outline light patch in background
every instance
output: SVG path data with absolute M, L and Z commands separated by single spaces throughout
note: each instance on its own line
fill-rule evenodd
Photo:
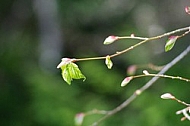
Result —
M 63 43 L 61 34 L 60 25 L 58 17 L 57 6 L 57 1 L 51 0 L 35 0 L 34 3 L 34 9 L 37 16 L 38 23 L 40 35 L 39 50 L 39 63 L 42 69 L 47 70 L 52 72 L 56 70 L 56 68 L 57 64 L 61 57 L 62 45 Z
M 146 35 L 148 34 L 148 30 L 146 29 L 148 29 L 150 25 L 157 25 L 156 11 L 155 10 L 151 5 L 147 4 L 143 4 L 138 7 L 136 7 L 136 8 L 133 15 L 134 15 L 134 21 L 138 29 L 138 30 Z
M 153 24 L 154 25 L 150 25 L 148 29 L 148 33 L 150 37 L 151 37 L 163 34 L 166 32 L 164 28 L 163 27 L 159 25 Z M 163 48 L 165 44 L 166 43 L 161 41 L 163 40 L 158 39 L 160 40 L 155 40 L 155 42 L 151 42 L 150 45 L 152 50 L 154 54 L 159 54 L 164 52 L 164 48 Z

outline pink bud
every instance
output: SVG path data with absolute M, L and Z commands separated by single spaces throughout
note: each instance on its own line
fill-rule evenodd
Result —
M 177 36 L 170 36 L 169 39 L 177 39 L 179 37 Z
M 75 59 L 66 58 L 62 58 L 62 59 L 61 63 L 56 67 L 59 68 L 60 68 L 65 65 L 74 61 Z
M 134 75 L 137 69 L 137 66 L 136 65 L 132 65 L 128 67 L 127 72 L 128 75 Z
M 188 7 L 185 7 L 185 12 L 188 14 L 190 14 L 190 7 L 186 6 Z
M 82 124 L 85 114 L 83 113 L 78 113 L 77 115 L 76 113 L 75 120 L 75 124 L 78 126 L 80 126 Z
M 127 77 L 122 81 L 121 85 L 122 87 L 127 85 L 133 78 L 134 77 Z
M 165 50 L 166 52 L 169 51 L 174 47 L 175 43 L 179 36 L 170 36 L 165 45 Z
M 111 36 L 107 37 L 104 41 L 104 43 L 105 45 L 110 44 L 119 39 L 118 36 Z

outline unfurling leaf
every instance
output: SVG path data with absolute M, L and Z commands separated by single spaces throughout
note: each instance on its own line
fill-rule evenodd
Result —
M 66 65 L 61 67 L 62 71 L 62 76 L 65 81 L 70 85 L 72 80 L 75 79 L 85 79 L 83 81 L 87 78 L 82 74 L 80 70 L 76 64 L 71 62 L 72 63 L 66 64 Z
M 108 69 L 111 69 L 113 65 L 112 60 L 111 62 L 110 56 L 106 56 L 105 64 L 107 65 Z
M 70 85 L 72 80 L 75 79 L 83 79 L 85 80 L 86 78 L 81 72 L 77 65 L 74 63 L 73 64 L 74 59 L 64 58 L 63 58 L 61 63 L 57 66 L 57 68 L 61 68 L 62 72 L 62 76 L 65 81 Z
M 179 36 L 170 36 L 166 43 L 165 48 L 165 50 L 166 52 L 171 50 L 173 48 L 178 37 Z
M 127 77 L 122 81 L 121 86 L 123 87 L 127 85 L 133 78 L 134 77 Z
M 118 36 L 110 36 L 108 37 L 104 40 L 104 44 L 107 45 L 112 43 L 117 40 L 118 40 Z

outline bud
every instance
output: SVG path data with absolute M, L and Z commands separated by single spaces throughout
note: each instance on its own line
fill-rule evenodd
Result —
M 173 48 L 176 41 L 178 37 L 179 36 L 170 36 L 166 43 L 165 48 L 165 50 L 166 52 L 172 49 Z
M 131 34 L 131 37 L 135 37 L 135 35 L 133 34 Z
M 113 65 L 112 61 L 111 60 L 109 55 L 107 56 L 106 57 L 105 64 L 107 65 L 108 69 L 111 69 Z
M 160 96 L 162 97 L 160 98 L 165 99 L 175 99 L 175 97 L 169 93 L 166 93 Z
M 136 90 L 135 93 L 137 95 L 139 95 L 143 92 L 140 90 Z
M 119 39 L 118 36 L 111 36 L 107 37 L 104 41 L 105 46 L 106 45 L 110 44 Z
M 147 70 L 143 70 L 143 74 L 148 75 L 149 75 L 148 71 Z
M 183 121 L 187 119 L 185 116 L 181 118 L 181 121 Z
M 190 7 L 185 7 L 185 12 L 188 14 L 190 14 Z
M 74 61 L 75 59 L 66 58 L 62 58 L 62 59 L 61 63 L 57 66 L 57 68 L 61 68 L 61 67 Z
M 137 69 L 137 66 L 136 65 L 132 65 L 128 67 L 127 72 L 128 75 L 134 75 Z
M 123 87 L 127 85 L 133 78 L 134 77 L 127 77 L 122 81 L 121 86 Z
M 80 113 L 76 114 L 75 118 L 75 122 L 76 126 L 80 126 L 83 122 L 83 121 L 85 114 L 83 113 Z

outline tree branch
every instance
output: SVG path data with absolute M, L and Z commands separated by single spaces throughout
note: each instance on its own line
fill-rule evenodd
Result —
M 144 91 L 154 84 L 159 78 L 160 77 L 156 76 L 152 78 L 152 79 L 139 89 L 134 92 L 129 98 L 117 107 L 114 109 L 109 111 L 108 110 L 106 115 L 101 118 L 97 121 L 92 124 L 91 126 L 96 126 L 104 120 L 116 113 L 128 106 L 134 99 Z M 163 68 L 158 74 L 164 74 L 166 72 L 177 63 L 187 55 L 190 51 L 190 44 L 185 50 L 174 59 L 166 65 Z M 169 32 L 171 33 L 167 33 L 163 35 L 161 35 L 161 37 L 175 33 L 176 32 Z M 180 30 L 176 30 L 177 32 L 182 31 Z M 183 28 L 182 30 L 184 30 Z
M 112 58 L 127 52 L 147 42 L 154 40 L 160 39 L 164 37 L 172 35 L 176 33 L 183 32 L 181 31 L 186 31 L 185 33 L 179 36 L 179 37 L 183 37 L 184 36 L 190 32 L 190 26 L 187 27 L 182 28 L 166 33 L 165 33 L 161 35 L 153 37 L 148 38 L 136 37 L 127 36 L 121 37 L 117 37 L 118 39 L 116 40 L 123 39 L 135 39 L 144 40 L 142 41 L 141 41 L 138 43 L 128 48 L 121 51 L 116 52 L 116 53 L 108 55 L 111 57 L 109 58 Z M 75 59 L 75 63 L 76 61 L 80 61 L 95 60 L 106 59 L 106 56 L 102 56 L 98 57 L 94 57 L 86 58 Z

